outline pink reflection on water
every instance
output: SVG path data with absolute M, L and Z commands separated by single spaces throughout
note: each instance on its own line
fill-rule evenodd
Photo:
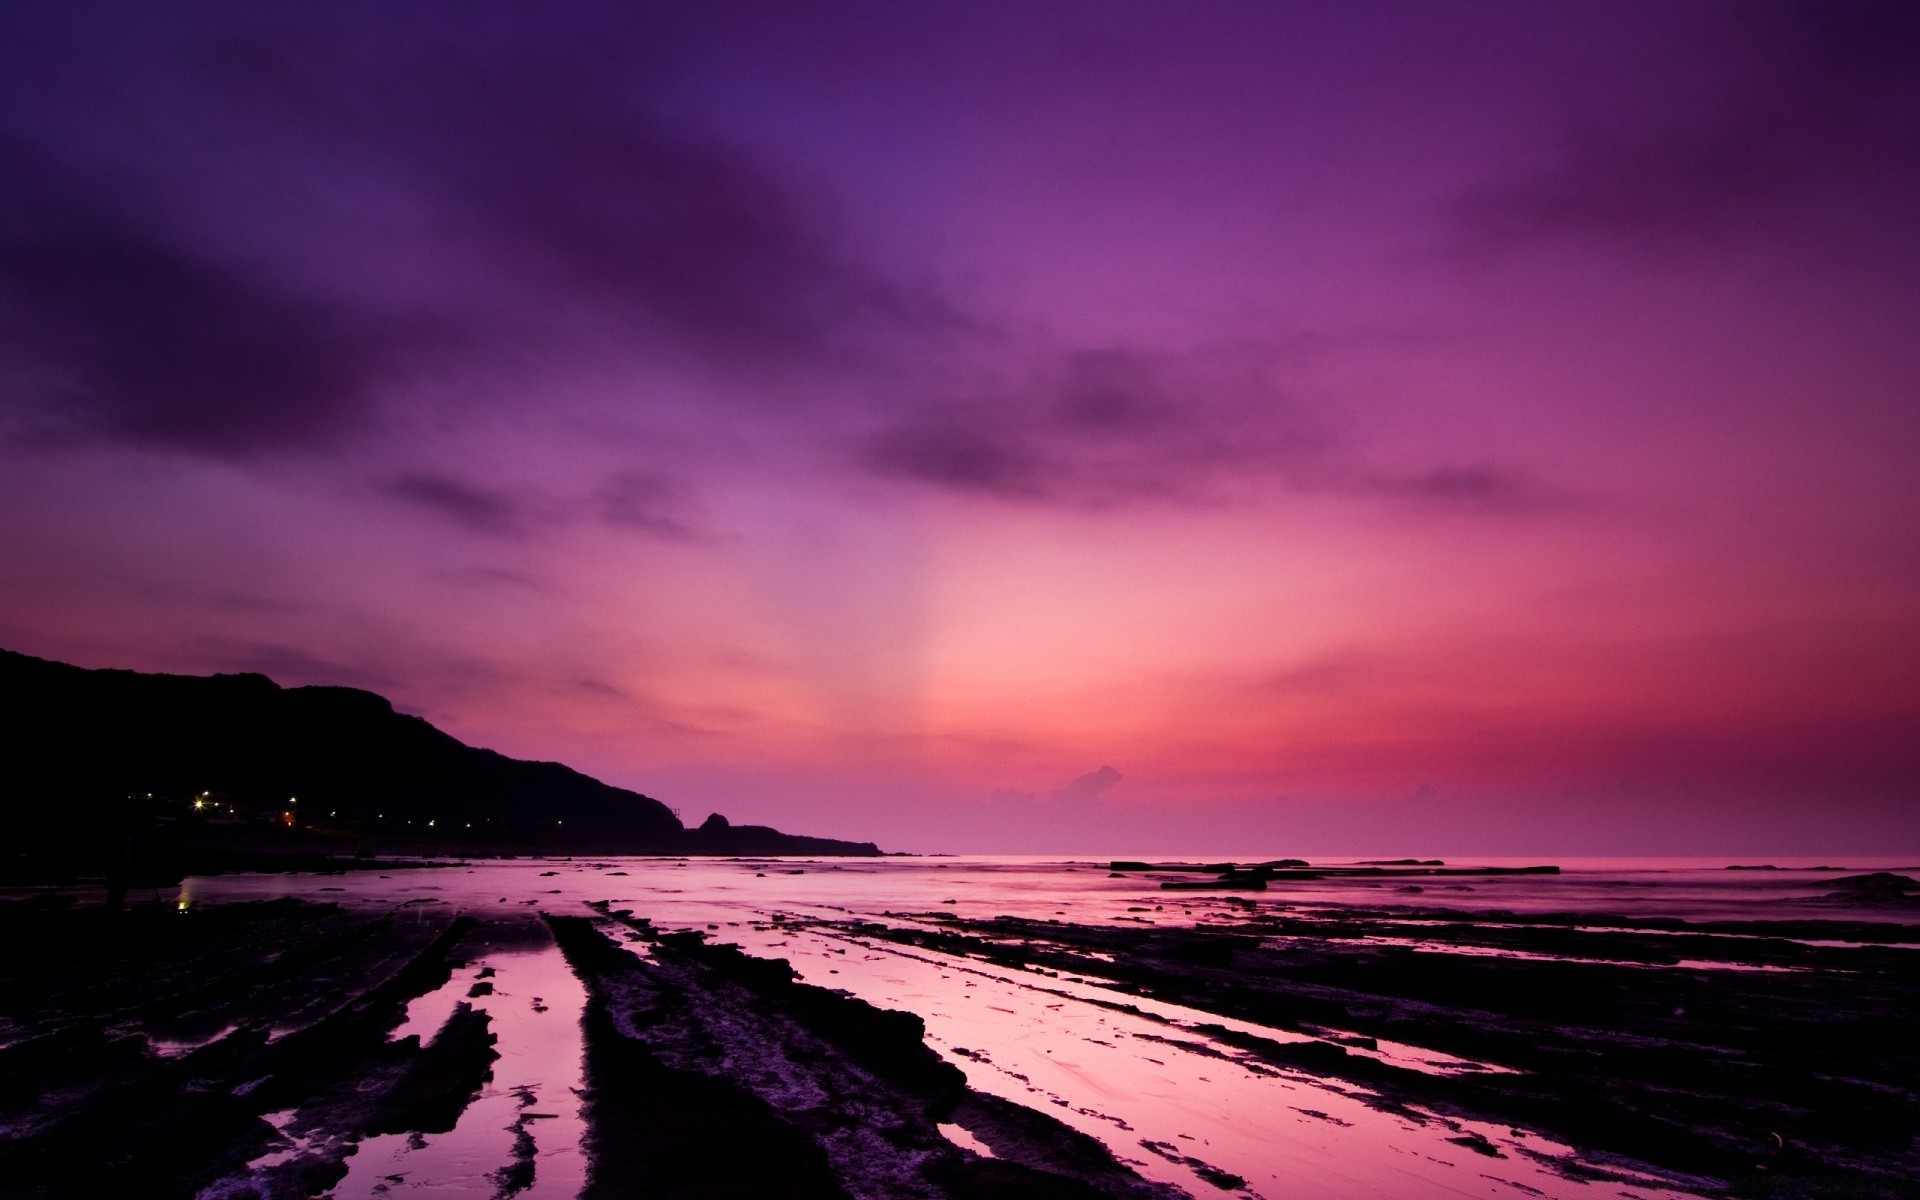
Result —
M 1632 1198 L 1638 1200 L 1696 1194 L 1669 1180 L 1587 1182 L 1569 1178 L 1538 1159 L 1572 1156 L 1567 1146 L 1493 1125 L 1375 1109 L 1363 1088 L 1269 1066 L 1188 1029 L 1078 1001 L 1054 979 L 1023 972 L 798 930 L 765 931 L 743 926 L 726 933 L 745 948 L 787 958 L 808 982 L 846 990 L 874 1003 L 917 1011 L 928 1024 L 929 1040 L 966 1072 L 974 1088 L 1041 1109 L 1105 1143 L 1143 1175 L 1205 1195 L 1216 1191 L 1184 1158 L 1244 1177 L 1251 1195 L 1392 1200 L 1498 1193 Z M 1218 1017 L 1130 996 L 1123 999 L 1144 1010 L 1231 1025 Z M 1505 1157 L 1494 1158 L 1447 1140 L 1478 1135 Z M 1299 1035 L 1238 1023 L 1276 1040 L 1303 1040 Z
M 446 986 L 416 998 L 396 1036 L 430 1036 L 462 1000 L 486 1011 L 497 1039 L 493 1078 L 447 1134 L 418 1136 L 385 1135 L 364 1140 L 348 1161 L 349 1173 L 330 1194 L 338 1200 L 366 1200 L 410 1194 L 489 1200 L 508 1191 L 501 1172 L 515 1161 L 516 1145 L 523 1136 L 532 1140 L 533 1179 L 527 1188 L 510 1192 L 518 1200 L 575 1200 L 584 1184 L 580 1015 L 585 993 L 555 947 L 510 947 L 491 951 L 456 973 Z M 490 994 L 469 996 L 479 982 L 493 985 Z

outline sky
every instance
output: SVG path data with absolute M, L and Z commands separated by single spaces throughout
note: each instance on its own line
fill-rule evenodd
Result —
M 679 808 L 914 851 L 1600 854 L 1920 851 L 1920 8 L 1908 3 L 992 3 L 72 3 L 0 7 L 0 647 L 81 664 L 369 687 L 475 745 L 571 765 Z

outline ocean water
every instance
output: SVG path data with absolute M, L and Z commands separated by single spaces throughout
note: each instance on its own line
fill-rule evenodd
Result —
M 1110 860 L 1198 864 L 1236 859 L 1127 853 L 1095 858 L 1032 856 L 900 857 L 869 859 L 693 859 L 564 857 L 491 860 L 427 871 L 358 871 L 337 876 L 235 875 L 190 878 L 179 888 L 180 903 L 299 896 L 350 904 L 429 899 L 476 909 L 529 902 L 539 911 L 576 912 L 583 901 L 646 897 L 643 913 L 661 927 L 702 925 L 717 917 L 780 910 L 849 914 L 943 910 L 970 918 L 1003 914 L 1099 922 L 1145 900 L 1167 904 L 1156 877 L 1110 877 Z M 1912 918 L 1901 910 L 1829 901 L 1833 879 L 1875 871 L 1920 873 L 1920 858 L 1489 858 L 1448 860 L 1451 867 L 1558 865 L 1561 874 L 1383 879 L 1352 877 L 1275 882 L 1268 892 L 1248 895 L 1257 905 L 1330 904 L 1539 913 L 1564 911 L 1703 920 L 1839 919 L 1901 922 Z M 1181 899 L 1170 921 L 1205 908 L 1205 899 Z M 1314 866 L 1354 865 L 1363 859 L 1315 859 Z
M 175 900 L 181 906 L 292 895 L 351 906 L 442 905 L 467 911 L 584 915 L 588 902 L 608 902 L 664 929 L 695 928 L 756 954 L 787 959 L 805 980 L 922 1016 L 930 1044 L 965 1071 L 973 1087 L 1038 1108 L 1099 1139 L 1143 1174 L 1205 1197 L 1228 1194 L 1208 1180 L 1208 1168 L 1244 1178 L 1243 1196 L 1344 1198 L 1497 1196 L 1650 1197 L 1698 1195 L 1708 1184 L 1592 1158 L 1535 1131 L 1382 1109 L 1357 1085 L 1259 1065 L 1203 1047 L 1202 1024 L 1228 1024 L 1284 1042 L 1296 1035 L 1104 989 L 1097 981 L 1010 968 L 860 936 L 856 930 L 794 926 L 809 918 L 913 923 L 939 912 L 975 919 L 1006 915 L 1083 924 L 1193 924 L 1240 919 L 1247 908 L 1394 907 L 1415 924 L 1442 910 L 1610 914 L 1629 919 L 1905 921 L 1911 912 L 1829 899 L 1835 877 L 1882 870 L 1920 875 L 1920 864 L 1908 859 L 1558 859 L 1561 875 L 1295 880 L 1252 895 L 1161 891 L 1158 878 L 1111 874 L 1104 859 L 1013 856 L 834 860 L 573 858 L 479 861 L 424 870 L 362 871 L 333 876 L 239 875 L 187 879 Z M 451 1134 L 373 1139 L 359 1147 L 336 1197 L 491 1197 L 519 1129 L 537 1143 L 534 1200 L 570 1200 L 581 1186 L 579 988 L 554 949 L 520 945 L 475 959 L 445 987 L 415 1001 L 402 1032 L 429 1034 L 482 974 L 495 984 L 483 1001 L 501 1041 L 495 1080 Z M 1382 1042 L 1375 1054 L 1404 1066 L 1440 1073 L 1486 1068 L 1422 1048 Z M 1571 1161 L 1607 1171 L 1609 1178 L 1580 1178 L 1563 1168 Z M 1539 860 L 1483 859 L 1456 865 L 1523 866 Z M 1467 1144 L 1477 1135 L 1502 1158 Z M 1117 1011 L 1120 999 L 1151 1016 Z

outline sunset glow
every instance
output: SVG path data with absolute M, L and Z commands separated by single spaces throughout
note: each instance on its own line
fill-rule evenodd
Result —
M 602 6 L 446 14 L 350 2 L 298 17 L 270 6 L 12 5 L 0 32 L 0 647 L 94 667 L 237 672 L 374 689 L 470 743 L 571 766 L 680 808 L 916 851 L 1811 853 L 1920 848 L 1920 338 L 1917 10 L 1909 5 L 1212 5 L 1026 5 Z

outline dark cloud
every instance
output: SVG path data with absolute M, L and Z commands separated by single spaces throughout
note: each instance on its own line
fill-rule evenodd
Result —
M 508 492 L 482 488 L 434 473 L 409 473 L 388 480 L 381 489 L 388 495 L 473 532 L 498 536 L 521 532 L 525 527 L 526 515 L 521 504 Z
M 881 432 L 870 440 L 862 454 L 866 465 L 878 474 L 948 489 L 1012 500 L 1040 500 L 1054 498 L 1061 486 L 1061 466 L 1045 464 L 1036 449 L 1027 442 L 1031 435 L 1013 428 L 994 428 L 986 421 L 931 414 L 914 422 Z
M 1016 384 L 984 383 L 970 401 L 921 405 L 867 438 L 858 451 L 862 466 L 881 476 L 999 500 L 1101 509 L 1144 501 L 1213 504 L 1251 477 L 1302 477 L 1318 469 L 1333 440 L 1329 429 L 1279 386 L 1277 355 L 1267 347 L 1227 346 L 1177 353 L 1116 349 L 1055 355 Z
M 59 122 L 12 121 L 41 144 L 68 144 L 112 170 L 71 171 L 17 137 L 0 172 L 0 295 L 21 360 L 6 401 L 42 430 L 235 457 L 276 449 L 329 449 L 381 422 L 387 404 L 441 404 L 435 417 L 457 425 L 477 403 L 517 404 L 496 365 L 522 353 L 530 380 L 597 354 L 646 357 L 837 382 L 809 437 L 850 428 L 858 468 L 881 478 L 997 501 L 1097 509 L 1143 503 L 1218 504 L 1256 486 L 1358 490 L 1469 511 L 1515 511 L 1529 500 L 1512 480 L 1454 470 L 1380 484 L 1358 469 L 1330 423 L 1281 384 L 1297 345 L 1231 345 L 1175 352 L 1118 347 L 1044 352 L 1022 378 L 965 379 L 956 362 L 1004 361 L 1020 352 L 929 293 L 885 278 L 853 253 L 832 199 L 703 129 L 667 98 L 689 63 L 684 14 L 562 3 L 531 22 L 483 5 L 467 21 L 350 2 L 325 22 L 279 11 L 239 25 L 222 16 L 179 23 L 137 55 L 148 74 L 139 102 L 173 124 L 205 123 L 171 164 L 69 99 Z M 699 517 L 676 483 L 637 473 L 616 479 L 583 501 L 606 524 L 664 538 L 698 537 Z M 506 494 L 427 472 L 392 480 L 388 493 L 479 533 L 523 532 L 527 515 Z M 755 385 L 720 389 L 751 405 L 810 389 Z M 101 62 L 70 64 L 97 83 Z M 448 378 L 419 389 L 426 368 Z M 294 281 L 327 278 L 326 293 Z
M 943 319 L 939 302 L 885 279 L 850 252 L 832 200 L 661 110 L 655 82 L 682 69 L 671 57 L 670 13 L 637 8 L 617 17 L 575 4 L 534 25 L 474 23 L 452 38 L 444 22 L 422 28 L 399 22 L 393 47 L 380 53 L 310 29 L 254 29 L 204 49 L 207 76 L 243 103 L 270 105 L 291 129 L 324 145 L 343 144 L 364 171 L 405 180 L 445 219 L 444 231 L 545 299 L 596 307 L 630 338 L 729 365 L 817 365 L 849 354 L 868 333 Z
M 384 479 L 377 486 L 383 496 L 474 533 L 500 537 L 550 533 L 589 521 L 662 539 L 696 541 L 704 537 L 695 520 L 690 490 L 679 480 L 635 471 L 616 475 L 594 491 L 563 496 L 484 485 L 431 469 L 416 469 Z M 545 585 L 519 571 L 494 567 L 475 567 L 441 574 L 449 581 L 467 585 L 540 589 Z
M 489 566 L 477 566 L 439 572 L 437 577 L 462 586 L 484 588 L 504 588 L 531 591 L 544 591 L 547 587 L 528 573 L 508 568 Z
M 692 344 L 710 354 L 776 362 L 826 357 L 864 320 L 905 311 L 889 289 L 846 257 L 824 205 L 812 205 L 744 157 L 670 133 L 637 114 L 615 115 L 604 96 L 548 87 L 552 80 L 516 78 L 517 87 L 488 86 L 477 126 L 487 134 L 468 156 L 447 166 L 475 209 L 513 246 L 534 251 L 563 284 L 628 308 L 681 344 Z
M 1065 426 L 1083 431 L 1122 434 L 1165 428 L 1178 418 L 1167 397 L 1169 365 L 1162 357 L 1120 348 L 1071 354 L 1064 364 L 1057 407 L 1058 419 Z
M 656 475 L 631 472 L 617 475 L 603 487 L 596 497 L 598 517 L 608 525 L 673 540 L 690 540 L 700 536 L 691 515 L 692 504 L 688 488 L 679 481 Z
M 1273 484 L 1295 493 L 1341 494 L 1438 512 L 1485 516 L 1538 515 L 1576 507 L 1575 497 L 1516 470 L 1491 465 L 1444 465 L 1399 474 L 1366 466 L 1359 438 L 1296 400 L 1282 383 L 1282 356 L 1271 350 L 1236 346 L 1174 354 L 1113 350 L 1059 356 L 1057 365 L 1034 372 L 1023 389 L 985 389 L 976 403 L 926 405 L 867 438 L 857 449 L 861 466 L 882 477 L 998 501 L 1097 509 L 1144 503 L 1207 505 L 1235 500 L 1249 489 Z
M 1718 68 L 1740 63 L 1745 76 L 1711 103 L 1677 105 L 1664 121 L 1638 114 L 1631 124 L 1599 114 L 1583 115 L 1558 152 L 1537 169 L 1469 196 L 1457 214 L 1462 238 L 1471 249 L 1507 248 L 1571 235 L 1664 249 L 1691 242 L 1727 242 L 1761 234 L 1799 239 L 1877 239 L 1920 218 L 1920 91 L 1920 7 L 1902 0 L 1856 0 L 1852 2 L 1737 5 L 1723 11 L 1727 22 L 1697 50 Z
M 880 342 L 941 326 L 953 318 L 931 294 L 891 283 L 850 251 L 832 200 L 665 111 L 659 82 L 677 72 L 673 13 L 562 3 L 532 22 L 508 7 L 408 11 L 349 3 L 319 21 L 293 10 L 253 12 L 243 24 L 211 5 L 156 26 L 135 6 L 100 5 L 85 20 L 16 15 L 15 45 L 41 44 L 48 86 L 0 88 L 0 402 L 31 432 L 236 457 L 283 449 L 331 449 L 379 419 L 423 371 L 478 378 L 506 355 L 602 354 L 761 372 L 834 371 L 877 353 Z M 469 406 L 500 388 L 440 388 L 441 404 Z M 18 50 L 0 54 L 0 73 L 27 66 Z M 742 396 L 783 397 L 789 389 L 761 387 Z
M 219 457 L 334 441 L 363 419 L 391 344 L 341 305 L 304 295 L 264 274 L 187 247 L 113 197 L 105 181 L 72 169 L 16 139 L 0 140 L 0 337 L 11 359 L 0 378 L 0 400 L 32 434 L 56 439 L 101 438 Z

